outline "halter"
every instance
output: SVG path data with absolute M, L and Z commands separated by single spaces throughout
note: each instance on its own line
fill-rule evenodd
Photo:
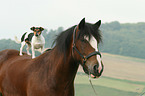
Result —
M 88 59 L 89 58 L 95 55 L 99 55 L 101 58 L 101 55 L 99 51 L 95 51 L 86 56 L 82 55 L 77 48 L 75 44 L 75 40 L 76 32 L 78 32 L 79 31 L 78 26 L 76 26 L 73 33 L 73 52 L 75 49 L 77 53 L 82 57 L 83 61 L 83 67 Z

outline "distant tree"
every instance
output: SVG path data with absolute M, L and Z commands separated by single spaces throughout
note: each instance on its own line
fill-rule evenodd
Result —
M 145 26 L 145 23 L 129 24 L 130 23 L 122 24 L 118 23 L 120 22 L 110 22 L 112 23 L 108 23 L 102 24 L 101 29 L 103 36 L 102 34 L 103 38 L 103 43 L 100 49 L 101 49 L 102 52 L 107 52 L 107 53 L 123 55 L 128 56 L 136 57 L 141 58 L 145 58 L 145 54 L 142 53 L 145 53 L 145 49 L 144 51 L 145 45 L 145 37 L 144 39 L 145 33 L 145 27 L 142 26 Z
M 59 33 L 63 31 L 64 30 L 63 27 L 59 27 L 57 30 L 57 33 Z
M 19 51 L 20 45 L 20 44 L 14 43 L 16 42 L 11 40 L 11 39 L 4 39 L 0 40 L 0 51 L 6 49 L 18 49 Z
M 99 48 L 101 52 L 104 52 L 114 54 L 122 55 L 126 56 L 130 56 L 134 57 L 143 58 L 145 59 L 145 27 L 145 23 L 141 22 L 141 23 L 132 24 L 130 23 L 120 24 L 119 22 L 115 21 L 114 22 L 102 24 L 100 30 L 102 31 L 103 43 L 99 45 L 101 46 Z M 63 27 L 59 27 L 58 29 L 54 30 L 52 30 L 52 29 L 48 31 L 46 28 L 43 32 L 44 33 L 42 33 L 45 38 L 46 43 L 45 46 L 47 48 L 51 48 L 53 43 L 55 39 L 58 35 L 59 34 L 64 30 Z M 15 49 L 19 50 L 20 46 L 20 44 L 14 43 L 16 42 L 9 39 L 3 39 L 1 40 L 0 41 L 0 51 L 6 49 Z M 25 52 L 25 49 L 24 50 Z

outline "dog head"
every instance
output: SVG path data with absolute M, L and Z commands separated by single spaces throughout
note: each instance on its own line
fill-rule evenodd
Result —
M 37 36 L 41 35 L 41 34 L 44 29 L 45 28 L 39 27 L 31 27 L 30 29 L 33 31 L 35 36 Z

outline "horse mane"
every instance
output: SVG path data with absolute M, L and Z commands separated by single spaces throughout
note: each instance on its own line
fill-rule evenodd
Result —
M 72 41 L 72 37 L 74 30 L 76 26 L 76 25 L 60 33 L 55 40 L 56 41 L 54 41 L 60 53 L 61 52 L 65 54 L 67 49 L 69 48 Z M 87 23 L 85 23 L 85 27 L 78 32 L 78 35 L 76 39 L 78 39 L 82 38 L 83 40 L 84 36 L 90 37 L 89 38 L 90 40 L 91 36 L 95 36 L 94 37 L 97 41 L 98 43 L 102 42 L 102 38 L 100 30 L 94 27 L 93 24 Z

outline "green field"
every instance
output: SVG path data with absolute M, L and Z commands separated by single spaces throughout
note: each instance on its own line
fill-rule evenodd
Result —
M 145 91 L 145 61 L 144 59 L 140 59 L 128 57 L 119 56 L 115 55 L 105 54 L 104 52 L 103 57 L 103 61 L 105 66 L 105 70 L 104 71 L 103 76 L 98 79 L 92 79 L 92 82 L 97 93 L 97 96 L 145 96 L 145 94 L 143 95 L 142 95 Z M 84 74 L 81 68 L 80 67 L 77 75 L 75 79 L 75 92 L 76 96 L 96 96 L 89 82 L 89 80 L 88 76 Z

